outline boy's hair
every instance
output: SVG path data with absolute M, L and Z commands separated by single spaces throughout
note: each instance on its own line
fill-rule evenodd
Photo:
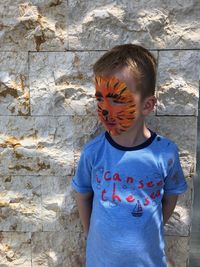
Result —
M 143 101 L 147 96 L 155 95 L 156 76 L 157 64 L 156 60 L 153 54 L 145 48 L 139 45 L 133 44 L 125 44 L 123 45 L 118 45 L 114 47 L 99 58 L 93 66 L 93 71 L 95 76 L 100 75 L 112 74 L 116 71 L 121 69 L 124 67 L 128 67 L 132 72 L 137 85 L 136 90 L 140 92 Z

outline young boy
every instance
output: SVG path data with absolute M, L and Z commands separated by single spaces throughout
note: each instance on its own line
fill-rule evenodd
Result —
M 164 250 L 164 236 L 163 227 L 173 212 L 179 195 L 187 190 L 187 184 L 180 163 L 177 145 L 172 140 L 157 133 L 146 126 L 145 119 L 153 110 L 156 102 L 155 93 L 156 71 L 157 64 L 155 58 L 148 50 L 141 46 L 132 44 L 117 45 L 102 56 L 94 65 L 95 83 L 98 115 L 106 131 L 85 145 L 74 177 L 72 181 L 72 186 L 76 191 L 78 208 L 87 241 L 86 252 L 86 267 L 166 267 L 166 258 Z

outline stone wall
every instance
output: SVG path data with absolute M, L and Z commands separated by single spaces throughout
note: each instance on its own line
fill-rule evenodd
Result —
M 193 195 L 193 179 L 196 169 L 197 109 L 199 94 L 199 80 L 198 71 L 200 54 L 199 50 L 200 32 L 200 0 L 165 0 L 138 0 L 134 1 L 124 0 L 87 0 L 50 0 L 14 1 L 0 1 L 0 145 L 0 267 L 18 266 L 23 267 L 47 266 L 52 267 L 83 267 L 85 245 L 73 191 L 70 184 L 83 144 L 99 133 L 100 129 L 95 110 L 94 89 L 92 82 L 92 64 L 108 49 L 115 45 L 125 43 L 137 43 L 143 45 L 154 53 L 158 60 L 156 95 L 158 100 L 154 113 L 149 117 L 148 122 L 152 129 L 174 140 L 179 145 L 181 162 L 189 185 L 189 190 L 179 198 L 177 206 L 169 222 L 165 227 L 166 250 L 170 267 L 188 267 L 189 246 L 191 230 L 191 218 Z

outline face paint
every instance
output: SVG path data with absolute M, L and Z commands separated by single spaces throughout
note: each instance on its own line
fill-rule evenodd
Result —
M 98 114 L 99 118 L 103 125 L 106 130 L 112 135 L 118 135 L 128 130 L 134 123 L 136 108 L 135 100 L 134 95 L 126 86 L 125 82 L 121 81 L 114 76 L 108 79 L 104 77 L 100 76 L 95 76 L 95 83 L 96 91 L 95 95 L 97 100 Z

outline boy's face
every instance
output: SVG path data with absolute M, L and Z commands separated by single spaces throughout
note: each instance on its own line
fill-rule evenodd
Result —
M 133 79 L 130 79 L 130 73 L 120 71 L 119 73 L 115 73 L 115 75 L 105 76 L 95 76 L 95 83 L 96 91 L 95 95 L 97 100 L 98 114 L 99 118 L 103 125 L 106 130 L 112 135 L 118 135 L 129 130 L 137 121 L 140 113 L 140 105 L 139 96 L 134 89 L 136 85 L 135 84 Z

